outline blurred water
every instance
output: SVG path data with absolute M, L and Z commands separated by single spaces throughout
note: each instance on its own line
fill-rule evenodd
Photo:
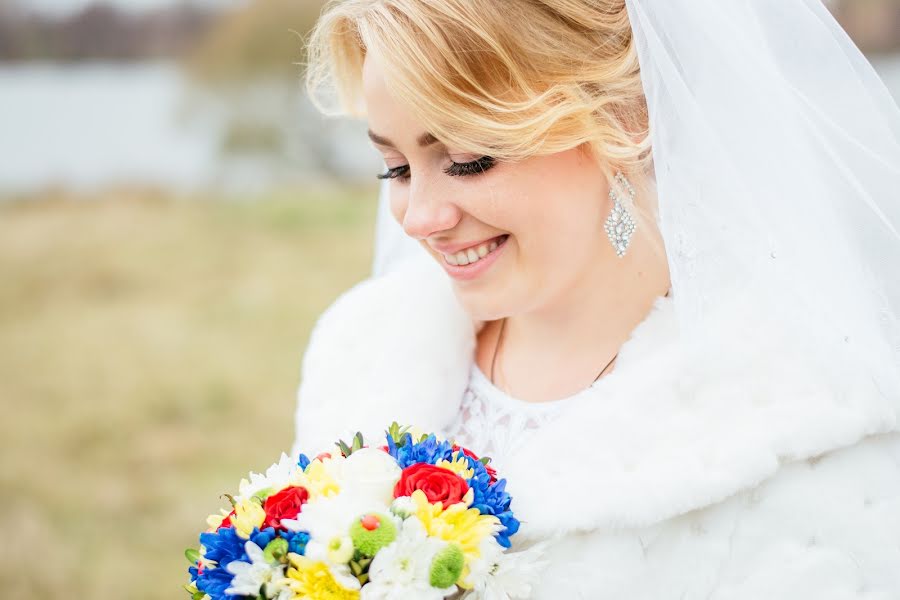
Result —
M 87 189 L 116 184 L 148 184 L 176 188 L 211 187 L 230 191 L 263 188 L 283 182 L 302 183 L 312 178 L 346 178 L 373 177 L 382 164 L 366 140 L 362 122 L 326 122 L 295 89 L 277 89 L 256 83 L 244 86 L 249 100 L 235 109 L 222 94 L 198 91 L 176 65 L 164 63 L 126 64 L 102 63 L 68 65 L 32 64 L 0 64 L 0 195 L 30 191 L 50 186 Z M 260 116 L 287 141 L 270 151 L 228 153 L 221 151 L 236 109 L 239 117 Z
M 178 118 L 185 83 L 177 68 L 164 64 L 129 65 L 101 64 L 66 66 L 52 64 L 0 66 L 0 189 L 19 191 L 52 184 L 80 187 L 121 182 L 148 182 L 180 186 L 203 181 L 214 166 L 220 132 L 214 120 L 202 119 L 181 122 Z
M 226 130 L 226 112 L 217 103 L 191 98 L 188 82 L 176 66 L 165 64 L 93 64 L 73 66 L 52 64 L 0 65 L 0 194 L 33 190 L 51 185 L 84 188 L 118 183 L 137 184 L 145 183 L 176 187 L 260 187 L 288 179 L 301 180 L 318 175 L 346 177 L 372 177 L 382 164 L 365 140 L 363 123 L 335 121 L 326 124 L 308 107 L 262 106 L 262 112 L 284 111 L 274 119 L 275 126 L 287 130 L 292 144 L 279 156 L 224 157 L 220 151 Z M 874 65 L 900 103 L 900 55 L 873 58 Z

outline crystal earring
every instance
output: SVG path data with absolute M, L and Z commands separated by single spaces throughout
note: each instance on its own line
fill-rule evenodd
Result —
M 614 203 L 613 208 L 605 223 L 605 227 L 610 241 L 619 258 L 624 256 L 633 233 L 636 227 L 636 223 L 624 205 L 614 186 L 610 186 L 609 197 Z M 630 183 L 618 170 L 615 175 L 615 181 L 629 193 L 629 204 L 634 202 L 635 193 Z

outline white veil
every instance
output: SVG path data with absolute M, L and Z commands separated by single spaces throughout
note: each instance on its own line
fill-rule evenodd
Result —
M 900 396 L 900 111 L 876 72 L 819 0 L 627 0 L 649 108 L 660 227 L 668 254 L 675 308 L 682 336 L 703 335 L 710 313 L 738 293 L 755 308 L 758 321 L 803 341 L 811 358 L 838 373 L 853 369 L 854 375 L 873 380 L 884 395 Z M 376 272 L 423 251 L 408 240 L 387 212 L 387 192 L 383 187 L 376 245 Z

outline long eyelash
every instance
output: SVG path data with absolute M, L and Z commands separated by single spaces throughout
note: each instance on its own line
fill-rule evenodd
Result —
M 379 179 L 392 179 L 402 177 L 409 169 L 409 165 L 405 165 L 397 167 L 388 169 L 385 173 L 375 176 Z
M 488 170 L 496 164 L 495 158 L 488 156 L 484 156 L 474 161 L 466 163 L 459 163 L 453 162 L 450 167 L 444 169 L 444 173 L 451 176 L 459 176 L 476 175 Z
M 453 162 L 450 167 L 444 168 L 444 173 L 450 176 L 465 176 L 476 175 L 484 172 L 495 166 L 496 161 L 493 157 L 487 156 L 483 156 L 477 160 L 465 163 L 459 163 Z M 376 175 L 377 179 L 408 179 L 409 165 L 403 165 L 401 166 L 388 169 L 385 173 Z

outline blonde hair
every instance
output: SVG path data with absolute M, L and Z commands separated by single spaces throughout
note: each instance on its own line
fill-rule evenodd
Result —
M 612 186 L 614 171 L 639 175 L 633 187 L 640 188 L 651 165 L 648 111 L 640 77 L 639 63 L 624 0 L 331 0 L 325 7 L 309 40 L 306 82 L 311 101 L 325 114 L 365 117 L 362 96 L 362 66 L 368 51 L 377 56 L 392 94 L 406 105 L 437 139 L 453 147 L 507 161 L 564 151 L 587 143 Z M 321 97 L 332 91 L 336 106 L 331 106 Z

